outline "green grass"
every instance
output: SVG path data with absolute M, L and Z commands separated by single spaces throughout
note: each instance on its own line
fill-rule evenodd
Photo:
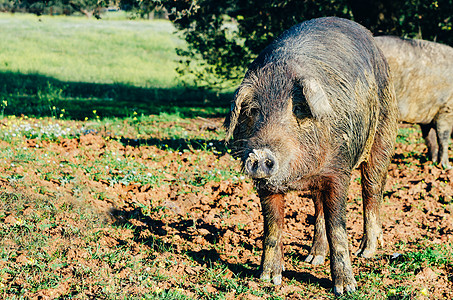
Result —
M 91 20 L 81 17 L 56 17 L 0 13 L 0 20 L 0 111 L 1 115 L 52 116 L 61 116 L 68 119 L 83 119 L 92 117 L 92 111 L 96 109 L 98 117 L 122 117 L 129 116 L 134 112 L 147 115 L 163 112 L 178 112 L 187 116 L 202 116 L 221 115 L 226 112 L 231 95 L 198 90 L 194 87 L 187 86 L 179 80 L 175 70 L 178 64 L 178 58 L 175 51 L 175 47 L 184 47 L 184 43 L 175 33 L 172 24 L 167 21 Z
M 396 142 L 400 144 L 404 144 L 408 145 L 413 144 L 424 143 L 424 139 L 421 137 L 416 138 L 416 133 L 418 129 L 412 126 L 413 127 L 400 127 L 398 130 L 397 139 L 396 137 Z
M 0 14 L 1 39 L 0 50 L 0 71 L 25 74 L 37 74 L 53 78 L 63 82 L 85 82 L 101 84 L 122 84 L 146 88 L 172 88 L 178 84 L 176 76 L 177 57 L 175 53 L 175 47 L 183 45 L 182 41 L 173 34 L 175 30 L 169 21 L 132 21 L 88 20 L 83 17 L 53 17 L 45 16 Z
M 420 243 L 415 246 L 415 250 L 395 254 L 389 257 L 383 257 L 381 263 L 369 262 L 364 263 L 365 271 L 358 274 L 359 280 L 364 283 L 360 290 L 352 295 L 344 295 L 339 299 L 381 299 L 385 298 L 390 299 L 412 299 L 417 296 L 422 298 L 424 286 L 414 286 L 412 282 L 417 274 L 424 268 L 444 269 L 446 272 L 453 267 L 452 250 L 452 244 L 447 244 L 435 245 L 427 247 Z M 383 280 L 391 280 L 395 282 L 394 284 L 383 286 Z M 449 279 L 451 282 L 452 278 L 450 275 Z M 403 249 L 407 247 L 401 245 Z
M 409 276 L 406 274 L 412 274 L 416 273 L 420 270 L 425 267 L 439 267 L 453 265 L 453 260 L 451 250 L 453 245 L 437 245 L 437 246 L 425 248 L 415 252 L 409 252 L 399 256 L 393 259 L 390 264 L 390 267 L 401 272 L 400 276 L 405 277 Z

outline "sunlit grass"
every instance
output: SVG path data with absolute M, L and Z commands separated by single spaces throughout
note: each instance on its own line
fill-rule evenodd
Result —
M 176 73 L 177 59 L 174 47 L 182 45 L 182 41 L 173 33 L 174 29 L 171 23 L 167 21 L 89 20 L 83 17 L 54 17 L 16 14 L 14 15 L 1 13 L 0 21 L 0 72 L 10 71 L 25 74 L 39 74 L 49 76 L 63 81 L 101 83 L 119 83 L 133 85 L 139 87 L 169 88 L 177 85 Z
M 135 113 L 137 117 L 143 114 L 178 113 L 187 117 L 202 116 L 220 116 L 226 113 L 231 97 L 228 92 L 220 93 L 198 89 L 191 84 L 184 83 L 175 70 L 179 63 L 175 47 L 185 47 L 184 41 L 176 35 L 174 27 L 168 20 L 129 20 L 125 19 L 93 20 L 83 17 L 39 16 L 23 14 L 8 14 L 0 13 L 0 94 L 0 116 L 9 115 L 36 117 L 52 116 L 62 119 L 74 119 L 81 120 L 93 118 L 93 111 L 97 111 L 96 116 L 100 118 L 117 117 L 127 117 Z

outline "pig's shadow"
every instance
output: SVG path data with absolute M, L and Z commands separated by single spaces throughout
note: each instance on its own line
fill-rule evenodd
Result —
M 410 152 L 406 153 L 396 153 L 392 158 L 391 163 L 396 164 L 410 164 L 411 162 L 407 160 L 407 158 L 411 158 L 418 162 L 420 165 L 432 161 L 426 153 L 420 153 L 416 152 L 412 153 L 413 152 Z
M 142 139 L 130 139 L 122 137 L 119 141 L 124 145 L 135 147 L 144 146 L 155 146 L 159 148 L 164 149 L 175 151 L 192 150 L 212 150 L 216 156 L 221 156 L 227 154 L 227 148 L 223 140 L 209 139 L 186 139 L 182 138 L 176 139 L 154 138 Z
M 283 277 L 285 277 L 290 280 L 295 280 L 301 283 L 307 284 L 311 284 L 315 283 L 320 285 L 319 286 L 327 290 L 328 289 L 332 289 L 333 285 L 331 280 L 326 278 L 319 278 L 311 274 L 306 272 L 288 271 L 284 271 L 283 273 Z M 313 266 L 314 269 L 317 266 Z
M 214 249 L 206 250 L 208 249 L 203 249 L 199 251 L 192 251 L 187 253 L 190 257 L 196 261 L 201 265 L 208 265 L 214 261 L 219 261 L 229 269 L 236 277 L 244 279 L 249 279 L 254 278 L 258 280 L 260 275 L 259 266 L 255 264 L 249 264 L 250 268 L 249 268 L 242 264 L 233 264 L 221 259 L 219 253 Z M 309 284 L 316 283 L 321 287 L 325 289 L 329 289 L 333 287 L 331 280 L 326 278 L 318 278 L 311 274 L 306 272 L 290 271 L 284 271 L 282 274 L 283 277 L 292 280 L 296 280 L 301 283 L 305 284 Z
M 117 225 L 122 225 L 126 224 L 134 228 L 134 240 L 151 246 L 154 250 L 161 252 L 176 248 L 174 244 L 162 241 L 160 238 L 169 234 L 167 229 L 173 228 L 178 230 L 180 237 L 190 242 L 196 236 L 191 231 L 194 225 L 192 220 L 182 220 L 166 224 L 162 220 L 154 219 L 148 216 L 143 215 L 140 209 L 136 209 L 128 211 L 114 209 L 110 213 L 116 220 Z M 216 249 L 202 249 L 198 251 L 191 251 L 185 252 L 188 256 L 202 266 L 210 266 L 213 262 L 217 262 L 223 265 L 227 268 L 238 278 L 246 279 L 249 278 L 259 278 L 259 265 L 253 263 L 243 264 L 230 263 L 226 260 L 222 259 Z M 282 276 L 290 280 L 294 279 L 304 284 L 317 283 L 323 288 L 328 289 L 332 287 L 331 281 L 324 278 L 320 279 L 307 272 L 288 271 L 284 271 Z M 207 230 L 211 236 L 219 236 L 224 234 L 227 229 L 220 229 L 199 219 L 195 224 L 197 228 L 202 228 Z M 143 234 L 147 229 L 155 236 L 145 238 Z M 130 221 L 133 219 L 140 220 L 144 225 L 135 225 Z M 247 249 L 253 249 L 252 245 L 247 244 L 242 246 Z M 292 254 L 298 256 L 299 260 L 306 257 L 298 254 Z M 213 245 L 217 242 L 214 238 L 212 241 L 208 240 Z M 304 247 L 302 244 L 298 246 Z
M 258 277 L 258 266 L 254 264 L 251 265 L 251 269 L 242 264 L 233 264 L 221 259 L 219 253 L 214 249 L 203 249 L 199 251 L 190 251 L 186 254 L 201 265 L 205 265 L 209 266 L 213 262 L 217 261 L 226 266 L 236 277 L 243 278 Z

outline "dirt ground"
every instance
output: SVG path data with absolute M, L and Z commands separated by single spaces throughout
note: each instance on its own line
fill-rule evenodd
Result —
M 122 153 L 151 169 L 157 169 L 164 166 L 173 171 L 167 174 L 161 187 L 131 182 L 127 184 L 119 183 L 112 184 L 101 179 L 96 181 L 86 171 L 75 175 L 80 180 L 64 184 L 58 180 L 45 178 L 32 169 L 19 166 L 10 170 L 5 168 L 1 171 L 21 173 L 27 178 L 25 183 L 13 185 L 5 179 L 0 179 L 0 187 L 9 191 L 20 189 L 31 195 L 36 194 L 35 186 L 44 186 L 49 196 L 58 201 L 71 201 L 76 198 L 74 188 L 76 184 L 83 185 L 84 200 L 109 224 L 126 223 L 134 225 L 134 230 L 122 229 L 113 234 L 105 234 L 100 244 L 114 246 L 129 238 L 128 243 L 138 256 L 146 250 L 156 260 L 169 255 L 177 263 L 161 267 L 160 272 L 172 278 L 183 278 L 189 282 L 195 282 L 212 261 L 220 261 L 228 266 L 223 276 L 232 277 L 240 276 L 249 281 L 248 286 L 255 289 L 262 284 L 255 278 L 249 280 L 249 276 L 256 276 L 261 254 L 262 220 L 259 201 L 249 180 L 242 178 L 200 183 L 197 188 L 192 188 L 178 177 L 179 172 L 191 170 L 195 167 L 192 157 L 200 150 L 193 150 L 182 152 L 162 150 L 155 146 L 127 146 L 115 141 L 108 141 L 100 134 L 89 134 L 77 139 L 64 139 L 58 142 L 27 141 L 25 146 L 36 151 L 54 151 L 65 166 L 76 161 L 81 154 L 90 156 L 94 161 L 108 151 Z M 444 170 L 425 159 L 426 147 L 422 144 L 403 143 L 399 142 L 389 170 L 382 212 L 385 245 L 378 251 L 376 258 L 367 260 L 353 256 L 354 274 L 372 271 L 374 265 L 385 271 L 383 267 L 395 253 L 403 253 L 424 245 L 429 246 L 453 243 L 453 170 Z M 324 266 L 312 266 L 302 262 L 309 250 L 313 234 L 314 208 L 308 192 L 294 192 L 287 195 L 284 242 L 286 270 L 283 274 L 283 283 L 278 293 L 285 298 L 295 298 L 301 286 L 293 283 L 306 284 L 314 283 L 328 295 L 332 285 L 330 280 L 329 259 Z M 427 288 L 432 299 L 453 299 L 452 270 L 422 267 L 407 285 L 422 286 Z M 349 191 L 347 227 L 353 252 L 358 248 L 363 227 L 360 179 L 359 173 L 356 169 Z M 226 153 L 208 155 L 202 165 L 197 166 L 202 169 L 213 169 L 217 166 L 231 165 L 239 169 L 239 164 Z M 62 294 L 73 278 L 56 290 L 44 290 L 32 295 L 39 298 Z M 73 257 L 83 256 L 84 244 L 77 245 L 78 240 L 71 240 L 70 250 Z M 176 279 L 157 282 L 156 289 L 168 289 L 175 285 Z M 160 241 L 162 247 L 171 247 L 171 252 L 158 250 L 156 246 L 142 241 L 151 239 Z M 61 223 L 75 222 L 70 215 L 60 214 Z M 231 299 L 237 298 L 260 299 L 235 293 L 230 294 Z M 94 197 L 93 190 L 103 190 L 103 197 Z M 392 276 L 386 276 L 385 286 L 392 286 Z M 14 222 L 15 215 L 11 213 L 3 222 Z M 62 233 L 56 227 L 48 233 L 57 236 Z M 214 293 L 218 287 L 208 284 L 205 288 Z M 360 277 L 359 286 L 368 280 Z M 187 296 L 195 296 L 188 288 Z M 158 156 L 158 161 L 149 159 Z M 187 253 L 193 260 L 187 260 Z M 193 173 L 195 182 L 198 176 Z

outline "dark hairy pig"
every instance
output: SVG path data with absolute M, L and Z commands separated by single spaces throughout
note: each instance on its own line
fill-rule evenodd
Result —
M 453 48 L 446 45 L 428 41 L 407 39 L 391 36 L 381 36 L 374 39 L 387 59 L 394 84 L 399 111 L 399 119 L 405 122 L 419 124 L 428 147 L 429 154 L 435 163 L 440 162 L 443 168 L 449 169 L 448 146 L 453 127 Z
M 254 181 L 260 199 L 264 222 L 263 251 L 260 270 L 262 279 L 281 284 L 284 267 L 282 237 L 285 195 L 290 190 L 311 190 L 315 208 L 315 230 L 312 247 L 306 261 L 315 265 L 323 263 L 326 255 L 330 252 L 331 272 L 335 294 L 354 291 L 357 284 L 352 271 L 346 227 L 346 201 L 352 170 L 360 165 L 362 177 L 364 216 L 364 235 L 357 254 L 363 257 L 371 257 L 382 240 L 382 230 L 379 212 L 389 163 L 394 150 L 397 120 L 397 109 L 387 64 L 369 31 L 355 22 L 334 17 L 328 17 L 306 21 L 287 30 L 264 50 L 250 66 L 235 94 L 230 112 L 225 121 L 227 141 L 232 139 L 231 145 L 236 156 L 242 159 L 243 169 Z

